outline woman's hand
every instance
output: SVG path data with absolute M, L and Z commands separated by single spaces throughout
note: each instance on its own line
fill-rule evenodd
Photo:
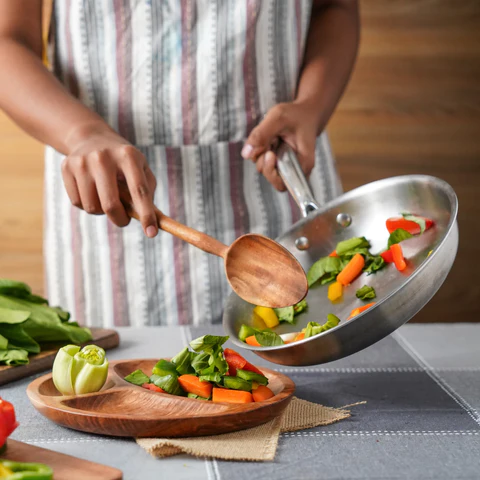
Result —
M 242 155 L 245 159 L 249 159 L 256 163 L 257 171 L 263 174 L 268 181 L 279 191 L 284 191 L 286 188 L 276 168 L 277 157 L 272 150 L 279 137 L 283 139 L 296 153 L 303 171 L 308 178 L 315 163 L 315 147 L 318 130 L 319 115 L 312 107 L 300 102 L 280 103 L 269 110 L 260 124 L 252 130 L 242 150 Z
M 119 189 L 119 182 L 125 182 L 131 195 L 133 206 L 138 213 L 145 233 L 149 237 L 154 237 L 158 232 L 158 225 L 156 216 L 154 211 L 153 198 L 156 185 L 156 180 L 142 153 L 112 130 L 91 133 L 77 141 L 62 164 L 62 173 L 65 186 L 69 197 L 73 205 L 91 214 L 106 214 L 113 223 L 120 227 L 126 226 L 130 219 L 120 198 Z

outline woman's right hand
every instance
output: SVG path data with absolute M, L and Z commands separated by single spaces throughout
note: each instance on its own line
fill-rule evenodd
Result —
M 90 134 L 80 140 L 71 148 L 70 153 L 64 160 L 62 164 L 62 174 L 67 193 L 73 205 L 91 214 L 106 214 L 115 225 L 122 227 L 130 223 L 130 219 L 120 198 L 118 182 L 125 182 L 131 195 L 133 205 L 138 214 L 145 233 L 149 237 L 155 237 L 158 232 L 158 224 L 154 209 L 153 199 L 156 186 L 156 180 L 143 154 L 115 132 L 110 130 Z

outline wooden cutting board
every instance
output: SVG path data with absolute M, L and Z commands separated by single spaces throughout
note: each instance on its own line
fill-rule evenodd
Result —
M 124 477 L 121 471 L 114 468 L 50 450 L 34 446 L 21 442 L 9 439 L 7 451 L 0 456 L 3 459 L 22 462 L 27 462 L 42 463 L 49 466 L 53 469 L 55 480 L 120 480 Z
M 51 345 L 38 354 L 29 356 L 30 361 L 28 365 L 14 366 L 0 366 L 0 386 L 12 381 L 27 377 L 33 374 L 47 370 L 52 367 L 59 345 Z M 98 345 L 106 350 L 114 348 L 119 345 L 119 338 L 118 333 L 114 330 L 98 328 L 90 328 L 94 339 L 86 343 Z

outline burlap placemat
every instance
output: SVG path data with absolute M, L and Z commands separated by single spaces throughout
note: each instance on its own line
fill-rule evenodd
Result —
M 161 458 L 183 453 L 198 457 L 211 457 L 228 460 L 265 461 L 270 461 L 274 459 L 278 444 L 279 434 L 283 432 L 291 432 L 322 425 L 328 425 L 350 417 L 350 411 L 343 408 L 332 408 L 313 403 L 294 397 L 282 416 L 260 426 L 236 432 L 212 436 L 184 438 L 175 439 L 171 438 L 146 438 L 136 439 L 138 444 L 153 456 Z

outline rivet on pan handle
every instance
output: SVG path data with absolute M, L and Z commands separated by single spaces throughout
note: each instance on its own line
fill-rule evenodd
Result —
M 285 142 L 281 141 L 276 149 L 277 159 L 277 169 L 288 190 L 300 209 L 302 216 L 305 217 L 310 213 L 319 209 L 312 192 L 299 163 L 295 153 Z

